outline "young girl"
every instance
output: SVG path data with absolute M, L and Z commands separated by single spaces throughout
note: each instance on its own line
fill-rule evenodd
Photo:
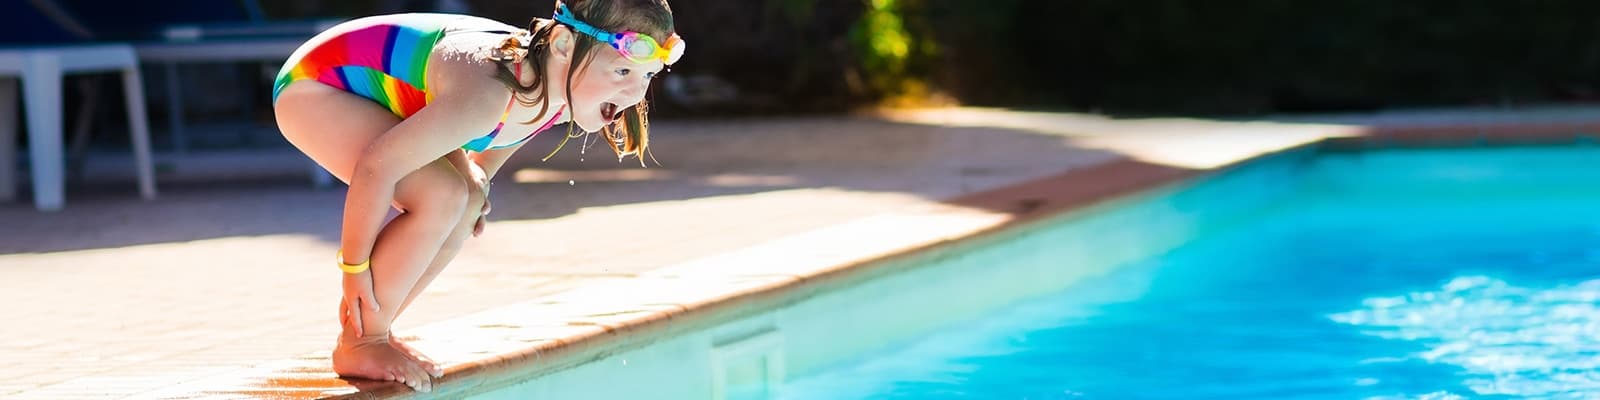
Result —
M 482 233 L 490 180 L 511 154 L 528 139 L 558 123 L 571 122 L 584 132 L 600 132 L 619 157 L 640 156 L 648 149 L 644 97 L 653 76 L 680 58 L 685 45 L 674 32 L 671 11 L 665 0 L 558 0 L 554 20 L 534 19 L 528 31 L 478 17 L 437 14 L 403 14 L 368 17 L 345 22 L 311 39 L 288 59 L 273 88 L 276 119 L 287 140 L 348 185 L 340 247 L 335 259 L 343 273 L 342 330 L 332 355 L 333 369 L 339 376 L 398 381 L 420 391 L 431 391 L 431 378 L 441 376 L 441 368 L 390 335 L 391 324 L 453 258 L 467 236 Z M 399 212 L 386 224 L 391 205 Z

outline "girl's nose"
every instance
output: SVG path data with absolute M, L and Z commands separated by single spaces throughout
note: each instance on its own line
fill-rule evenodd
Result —
M 628 85 L 621 93 L 624 99 L 628 101 L 628 104 L 635 104 L 643 100 L 648 89 L 650 81 L 644 79 L 641 83 L 633 85 Z

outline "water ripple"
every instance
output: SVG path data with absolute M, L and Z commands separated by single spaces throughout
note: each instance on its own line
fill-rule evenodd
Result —
M 1462 368 L 1466 373 L 1465 386 L 1479 395 L 1506 395 L 1530 397 L 1600 397 L 1600 310 L 1600 280 L 1543 288 L 1520 287 L 1486 276 L 1464 276 L 1453 279 L 1436 290 L 1409 293 L 1402 296 L 1368 298 L 1362 303 L 1365 308 L 1329 315 L 1333 321 L 1358 327 L 1366 334 L 1389 339 L 1412 341 L 1427 344 L 1427 350 L 1413 355 L 1415 359 Z

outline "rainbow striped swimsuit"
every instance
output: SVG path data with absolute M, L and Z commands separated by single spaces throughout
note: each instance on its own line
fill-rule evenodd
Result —
M 285 87 L 297 80 L 312 79 L 335 88 L 361 96 L 383 106 L 402 119 L 410 117 L 432 101 L 433 95 L 427 91 L 424 77 L 432 48 L 446 34 L 446 23 L 461 17 L 438 14 L 412 14 L 398 20 L 392 18 L 379 22 L 350 21 L 344 24 L 361 23 L 369 24 L 322 40 L 314 39 L 295 53 L 300 57 L 288 59 L 275 80 L 273 95 L 274 102 Z M 478 152 L 520 144 L 547 129 L 561 118 L 560 111 L 542 127 L 514 143 L 498 146 L 490 146 L 502 129 L 515 101 L 513 96 L 494 131 L 463 144 L 462 149 Z

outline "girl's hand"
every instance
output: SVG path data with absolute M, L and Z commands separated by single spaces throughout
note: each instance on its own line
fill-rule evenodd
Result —
M 375 314 L 379 312 L 379 305 L 375 298 L 371 273 L 371 268 L 357 274 L 344 273 L 342 285 L 344 296 L 344 308 L 347 312 L 357 337 L 364 336 L 364 327 L 362 321 L 362 314 L 363 310 L 369 311 Z
M 473 234 L 474 237 L 481 235 L 486 225 L 486 218 L 492 208 L 487 196 L 488 191 L 486 186 L 484 189 L 485 197 L 483 206 L 481 212 L 474 225 Z
M 469 162 L 470 177 L 476 188 L 483 197 L 483 205 L 480 211 L 480 215 L 476 219 L 472 233 L 474 237 L 480 236 L 486 225 L 486 218 L 492 208 L 489 199 L 489 195 L 492 183 L 480 166 L 475 163 Z

